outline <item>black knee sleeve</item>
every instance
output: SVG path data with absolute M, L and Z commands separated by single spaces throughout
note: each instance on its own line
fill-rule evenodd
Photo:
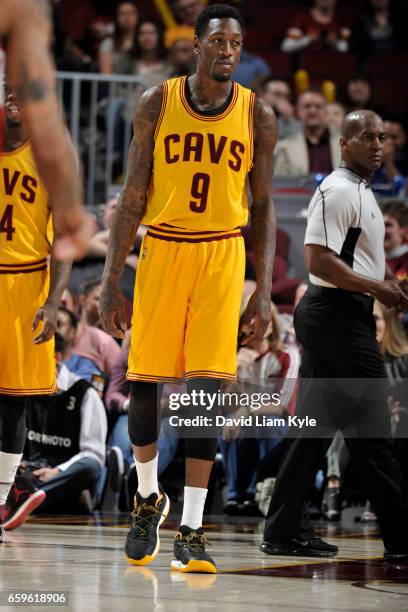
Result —
M 217 445 L 218 433 L 215 425 L 203 428 L 204 437 L 197 436 L 197 428 L 192 429 L 190 434 L 186 431 L 185 448 L 185 452 L 186 458 L 190 458 L 213 461 L 217 450 Z M 187 381 L 187 392 L 191 395 L 194 390 L 199 394 L 201 390 L 206 394 L 218 394 L 221 388 L 221 383 L 218 379 L 194 378 Z M 207 416 L 213 419 L 213 423 L 215 423 L 215 417 L 218 411 L 218 406 L 216 402 L 212 410 L 207 410 L 208 402 L 204 399 L 199 406 L 190 405 L 189 410 L 189 417 L 193 418 L 197 416 Z
M 130 401 L 128 415 L 128 428 L 130 440 L 134 446 L 145 446 L 157 441 L 158 435 L 160 428 L 160 400 L 163 386 L 156 383 L 136 382 L 131 383 Z
M 27 403 L 27 399 L 12 396 L 0 395 L 0 451 L 7 453 L 18 454 L 23 452 L 25 443 L 26 435 L 25 409 Z

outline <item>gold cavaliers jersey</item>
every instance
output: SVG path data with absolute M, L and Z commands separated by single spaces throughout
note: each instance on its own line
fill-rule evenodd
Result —
M 0 153 L 0 272 L 16 272 L 22 270 L 35 270 L 45 266 L 46 258 L 51 252 L 52 233 L 51 228 L 50 211 L 47 192 L 39 177 L 29 141 L 14 151 Z
M 169 80 L 163 83 L 163 98 L 161 111 L 155 133 L 155 142 L 152 174 L 148 190 L 146 211 L 142 222 L 147 225 L 167 224 L 182 228 L 202 230 L 228 230 L 246 225 L 248 216 L 246 189 L 246 177 L 252 165 L 253 147 L 253 112 L 255 95 L 249 90 L 234 82 L 229 104 L 220 115 L 210 116 L 194 111 L 186 98 L 187 77 Z

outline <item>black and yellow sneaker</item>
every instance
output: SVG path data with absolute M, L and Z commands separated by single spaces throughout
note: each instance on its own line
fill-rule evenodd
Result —
M 134 497 L 134 509 L 131 515 L 132 519 L 132 525 L 126 539 L 125 550 L 126 557 L 129 563 L 142 566 L 148 564 L 154 560 L 160 550 L 159 528 L 165 520 L 169 512 L 170 506 L 170 502 L 168 497 L 164 491 L 160 490 L 159 495 L 155 493 L 151 494 L 148 498 L 142 498 L 137 491 Z
M 186 526 L 181 526 L 176 536 L 174 546 L 174 557 L 171 563 L 171 569 L 177 571 L 185 573 L 191 572 L 200 573 L 211 573 L 213 574 L 217 572 L 216 566 L 213 560 L 205 550 L 205 545 L 209 544 L 201 528 L 194 530 Z

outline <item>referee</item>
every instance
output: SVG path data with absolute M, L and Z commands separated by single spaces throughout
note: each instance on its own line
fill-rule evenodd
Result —
M 381 166 L 383 147 L 387 137 L 381 117 L 370 111 L 362 110 L 348 114 L 343 122 L 341 138 L 342 165 L 328 176 L 317 189 L 309 205 L 305 244 L 305 257 L 310 276 L 310 286 L 295 312 L 294 323 L 297 337 L 303 348 L 297 415 L 316 417 L 320 437 L 310 437 L 311 431 L 286 440 L 287 450 L 281 464 L 267 515 L 261 550 L 267 554 L 323 557 L 334 557 L 339 549 L 316 537 L 313 529 L 304 512 L 304 504 L 315 472 L 330 443 L 329 437 L 341 429 L 379 521 L 385 549 L 384 558 L 390 561 L 408 562 L 408 498 L 401 472 L 388 439 L 390 426 L 386 397 L 385 372 L 382 358 L 377 346 L 373 313 L 374 298 L 389 307 L 408 309 L 408 298 L 386 266 L 383 246 L 384 234 L 383 218 L 368 182 L 373 172 Z

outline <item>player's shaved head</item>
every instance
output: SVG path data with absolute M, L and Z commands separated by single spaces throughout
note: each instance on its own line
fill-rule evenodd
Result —
M 351 138 L 356 134 L 360 132 L 365 128 L 380 124 L 382 124 L 382 120 L 380 116 L 371 110 L 356 110 L 346 115 L 341 126 L 341 136 L 347 139 Z

